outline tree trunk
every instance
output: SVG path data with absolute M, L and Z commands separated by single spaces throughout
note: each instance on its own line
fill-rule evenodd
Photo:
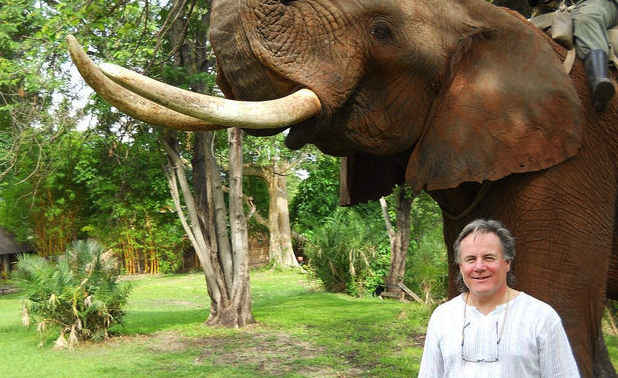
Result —
M 197 205 L 206 203 L 205 198 L 205 180 L 200 180 L 199 171 L 195 178 L 196 182 L 196 197 L 201 201 L 197 202 L 192 193 L 185 172 L 185 168 L 180 155 L 175 131 L 168 130 L 161 136 L 160 140 L 167 153 L 168 159 L 166 174 L 170 188 L 170 192 L 180 221 L 197 255 L 206 277 L 208 293 L 212 301 L 220 301 L 222 297 L 227 296 L 227 293 L 221 293 L 215 279 L 216 274 L 211 261 L 212 247 L 209 235 L 202 226 L 208 217 L 203 215 L 208 214 L 208 209 Z M 182 193 L 187 214 L 184 214 L 180 193 Z M 194 170 L 197 164 L 193 164 Z M 200 177 L 206 177 L 203 173 Z M 211 307 L 211 313 L 215 310 Z
M 217 252 L 219 264 L 225 278 L 227 292 L 230 292 L 233 279 L 233 271 L 232 250 L 227 227 L 228 223 L 227 210 L 224 197 L 221 173 L 215 158 L 213 149 L 214 139 L 214 135 L 212 132 L 196 133 L 193 171 L 195 176 L 201 175 L 206 179 L 203 181 L 206 185 L 206 196 L 203 200 L 204 209 L 207 209 L 207 217 L 203 220 L 204 226 L 210 234 L 212 246 L 212 250 Z M 204 173 L 197 170 L 195 164 L 197 159 L 203 159 L 205 167 Z M 195 187 L 203 183 L 195 181 Z
M 294 267 L 299 265 L 293 252 L 291 237 L 291 228 L 289 218 L 289 206 L 288 201 L 286 177 L 278 172 L 276 163 L 272 172 L 272 177 L 269 186 L 270 207 L 269 208 L 269 224 L 276 232 L 271 231 L 270 246 L 269 254 L 271 263 L 279 267 Z
M 397 286 L 403 282 L 405 274 L 405 263 L 409 244 L 410 228 L 410 220 L 411 206 L 414 196 L 410 195 L 405 187 L 400 187 L 395 191 L 398 201 L 396 219 L 396 230 L 393 229 L 385 207 L 386 203 L 383 199 L 380 200 L 391 243 L 391 261 L 388 275 L 385 280 L 386 291 L 401 293 L 401 297 L 404 296 L 403 291 Z
M 269 194 L 269 208 L 268 227 L 270 236 L 269 239 L 269 255 L 270 263 L 275 267 L 279 267 L 286 268 L 299 266 L 293 251 L 292 244 L 291 229 L 289 217 L 289 206 L 288 202 L 286 177 L 283 173 L 286 169 L 282 167 L 274 160 L 271 166 L 265 167 L 246 167 L 246 174 L 258 177 L 267 182 Z
M 381 207 L 383 217 L 389 238 L 391 249 L 392 250 L 395 242 L 396 234 L 391 222 L 389 213 L 388 212 L 388 205 L 384 197 L 379 198 L 379 203 Z
M 242 211 L 242 197 L 241 186 L 242 168 L 231 168 L 232 187 L 230 192 L 231 226 L 234 237 L 232 241 L 233 252 L 228 238 L 225 203 L 220 203 L 223 198 L 220 174 L 210 147 L 212 140 L 212 132 L 197 133 L 192 167 L 194 181 L 195 197 L 193 196 L 184 171 L 185 167 L 178 151 L 178 144 L 174 131 L 167 131 L 161 140 L 168 154 L 169 166 L 167 175 L 176 210 L 183 226 L 195 250 L 205 274 L 208 293 L 211 300 L 210 311 L 206 324 L 233 327 L 241 327 L 254 322 L 251 311 L 249 285 L 246 220 Z M 238 163 L 238 151 L 241 147 L 234 145 L 235 155 L 230 157 L 236 166 L 243 162 Z M 178 189 L 180 186 L 187 214 L 185 216 Z
M 247 220 L 243 211 L 242 172 L 243 163 L 242 154 L 242 144 L 243 134 L 242 130 L 236 128 L 228 129 L 228 137 L 230 153 L 230 193 L 229 198 L 230 220 L 230 227 L 232 236 L 233 262 L 233 276 L 231 296 L 232 300 L 232 307 L 235 311 L 238 317 L 238 321 L 239 325 L 252 324 L 254 320 L 251 311 L 248 259 L 248 233 Z

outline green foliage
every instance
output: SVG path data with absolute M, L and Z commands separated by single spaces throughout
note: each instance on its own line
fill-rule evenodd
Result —
M 246 165 L 251 169 L 262 170 L 274 170 L 278 176 L 286 176 L 287 198 L 291 201 L 294 197 L 301 178 L 299 176 L 306 172 L 304 168 L 307 163 L 313 165 L 315 146 L 306 146 L 298 151 L 288 149 L 284 143 L 284 135 L 280 133 L 276 135 L 267 137 L 253 137 L 249 135 L 245 136 L 243 148 L 243 158 Z M 267 183 L 264 178 L 250 177 L 245 177 L 243 190 L 246 195 L 250 197 L 258 213 L 265 219 L 268 215 L 270 202 Z M 255 220 L 250 220 L 251 232 L 267 232 L 263 226 L 257 224 Z M 218 160 L 225 162 L 228 157 L 217 154 Z M 294 220 L 290 219 L 292 225 Z
M 161 169 L 162 161 L 155 134 L 143 133 L 137 135 L 131 143 L 124 143 L 110 138 L 93 138 L 91 145 L 91 159 L 82 160 L 78 166 L 78 181 L 87 188 L 90 207 L 84 214 L 87 218 L 90 233 L 123 254 L 125 269 L 128 273 L 159 272 L 172 272 L 181 267 L 184 242 L 184 232 L 178 220 L 170 197 L 168 184 Z M 138 260 L 145 260 L 142 267 Z
M 405 284 L 416 293 L 422 293 L 425 298 L 431 301 L 436 301 L 445 297 L 448 284 L 447 254 L 443 239 L 441 210 L 428 194 L 422 192 L 415 198 L 411 211 L 411 225 L 410 244 L 406 260 Z
M 300 183 L 297 195 L 293 199 L 290 212 L 295 229 L 305 235 L 311 242 L 306 253 L 311 256 L 311 265 L 317 276 L 324 281 L 329 290 L 350 292 L 356 294 L 370 292 L 383 281 L 383 277 L 387 275 L 390 263 L 390 248 L 383 220 L 377 203 L 372 203 L 357 205 L 349 210 L 350 217 L 342 216 L 346 212 L 337 208 L 338 196 L 339 163 L 337 159 L 324 155 L 317 155 L 312 167 L 308 167 L 309 176 Z M 410 241 L 406 262 L 405 282 L 408 287 L 431 301 L 435 301 L 446 296 L 447 280 L 447 260 L 442 231 L 442 216 L 439 208 L 429 195 L 423 192 L 415 199 L 411 210 Z M 369 259 L 372 274 L 366 276 L 362 285 L 365 289 L 347 289 L 356 287 L 346 271 L 347 261 L 343 256 L 350 253 L 344 249 L 337 250 L 338 243 L 346 247 L 354 245 L 366 245 L 361 251 L 372 250 L 377 244 L 384 253 L 380 253 Z M 391 218 L 395 219 L 396 201 L 387 201 L 392 204 Z M 320 262 L 314 267 L 316 256 Z M 345 283 L 346 290 L 341 289 Z M 343 220 L 343 224 L 335 223 Z
M 261 216 L 265 217 L 268 216 L 269 204 L 269 198 L 268 185 L 263 179 L 253 176 L 243 176 L 243 193 L 250 197 L 252 202 Z M 261 224 L 253 216 L 247 220 L 250 234 L 255 235 L 261 235 L 268 234 L 268 228 Z
M 77 238 L 95 237 L 118 251 L 125 265 L 136 265 L 132 272 L 172 272 L 181 267 L 185 242 L 184 233 L 171 204 L 168 184 L 162 172 L 162 157 L 159 153 L 156 134 L 144 132 L 125 142 L 112 135 L 100 135 L 90 132 L 68 131 L 50 133 L 35 129 L 27 129 L 21 135 L 38 148 L 25 148 L 21 148 L 16 162 L 0 187 L 0 224 L 16 233 L 21 240 L 28 240 L 37 247 L 38 254 L 52 256 L 62 253 L 71 241 Z
M 358 210 L 338 207 L 333 216 L 322 221 L 321 225 L 315 227 L 314 231 L 309 237 L 309 241 L 305 249 L 305 253 L 308 258 L 308 268 L 321 282 L 327 291 L 344 292 L 350 295 L 357 296 L 366 295 L 372 292 L 382 281 L 382 276 L 386 274 L 390 261 L 390 246 L 383 224 L 373 222 L 363 214 L 365 207 Z
M 20 240 L 28 240 L 39 247 L 42 254 L 51 255 L 59 253 L 66 248 L 66 242 L 75 238 L 79 225 L 75 218 L 76 213 L 84 203 L 84 189 L 74 181 L 74 166 L 84 157 L 82 145 L 84 140 L 81 133 L 71 132 L 64 128 L 57 130 L 50 128 L 24 130 L 13 138 L 13 151 L 8 151 L 6 165 L 0 164 L 6 176 L 0 185 L 0 217 L 2 225 L 17 235 Z M 65 115 L 63 119 L 66 126 L 73 121 Z
M 299 151 L 291 150 L 285 146 L 284 139 L 285 139 L 285 135 L 281 133 L 267 137 L 254 137 L 247 134 L 244 140 L 244 156 L 246 161 L 258 166 L 267 166 L 272 165 L 273 161 L 279 160 L 285 162 L 293 161 L 300 156 Z M 307 148 L 303 148 L 301 152 L 305 151 Z
M 171 4 L 128 2 L 111 3 L 101 0 L 85 2 L 10 0 L 0 5 L 0 223 L 18 236 L 21 241 L 28 240 L 43 255 L 56 255 L 63 252 L 72 239 L 95 236 L 114 247 L 119 245 L 121 235 L 136 229 L 143 235 L 131 235 L 139 246 L 147 246 L 149 255 L 153 255 L 150 244 L 165 239 L 160 249 L 154 251 L 154 258 L 164 271 L 176 269 L 182 262 L 182 231 L 170 204 L 168 186 L 161 169 L 162 161 L 156 137 L 148 128 L 118 113 L 96 96 L 82 109 L 83 101 L 77 101 L 78 91 L 86 85 L 70 68 L 65 43 L 66 34 L 75 34 L 95 61 L 105 60 L 126 66 L 144 68 L 151 62 L 161 69 L 154 70 L 154 76 L 174 77 L 171 72 L 177 71 L 177 77 L 184 74 L 168 57 L 169 48 L 155 48 L 158 41 L 154 37 L 168 13 L 162 6 L 171 8 Z M 86 112 L 95 115 L 95 129 L 84 133 L 74 131 L 86 117 Z M 213 72 L 187 79 L 192 86 L 203 81 L 207 87 L 214 84 Z M 197 23 L 203 14 L 203 2 L 199 2 L 192 17 Z M 139 227 L 148 218 L 150 226 L 145 230 Z M 199 32 L 193 25 L 190 32 Z
M 60 334 L 56 342 L 56 348 L 72 347 L 81 340 L 100 340 L 108 337 L 109 328 L 121 322 L 125 314 L 124 309 L 129 293 L 129 285 L 117 283 L 117 271 L 114 260 L 109 252 L 105 252 L 103 246 L 94 240 L 75 241 L 64 255 L 58 258 L 57 264 L 52 264 L 40 256 L 32 255 L 20 256 L 14 276 L 16 283 L 24 289 L 26 296 L 24 303 L 22 321 L 27 327 L 34 321 L 38 333 L 44 336 L 50 328 L 60 327 Z
M 290 218 L 295 230 L 302 233 L 310 232 L 312 225 L 321 223 L 323 219 L 330 217 L 334 213 L 338 206 L 339 196 L 339 159 L 319 153 L 313 156 L 305 165 L 308 175 L 298 186 L 298 190 L 290 204 Z

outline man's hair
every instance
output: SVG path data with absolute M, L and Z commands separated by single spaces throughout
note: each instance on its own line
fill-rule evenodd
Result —
M 464 227 L 454 243 L 453 247 L 455 255 L 455 262 L 458 266 L 461 262 L 461 243 L 463 239 L 472 234 L 478 233 L 483 234 L 492 233 L 498 236 L 501 244 L 504 260 L 511 263 L 511 268 L 507 274 L 507 286 L 512 287 L 515 283 L 515 277 L 512 269 L 516 253 L 515 244 L 515 240 L 510 232 L 501 222 L 494 220 L 476 219 Z M 467 292 L 469 291 L 464 282 L 460 271 L 458 270 L 457 276 L 455 282 L 460 292 Z

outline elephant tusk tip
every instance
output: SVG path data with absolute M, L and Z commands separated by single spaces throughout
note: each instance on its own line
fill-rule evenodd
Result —
M 78 41 L 77 40 L 72 34 L 68 34 L 66 37 L 66 41 L 68 46 L 69 51 L 70 50 L 78 46 L 80 46 Z
M 118 65 L 111 63 L 105 63 L 105 62 L 98 65 L 101 70 L 105 75 L 109 77 L 114 78 L 122 77 L 122 73 L 127 71 L 126 69 Z

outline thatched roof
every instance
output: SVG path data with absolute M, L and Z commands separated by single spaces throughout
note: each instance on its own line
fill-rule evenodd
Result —
M 11 254 L 15 254 L 29 252 L 31 248 L 27 244 L 19 243 L 14 239 L 16 238 L 4 229 L 5 228 L 0 227 L 0 255 Z

